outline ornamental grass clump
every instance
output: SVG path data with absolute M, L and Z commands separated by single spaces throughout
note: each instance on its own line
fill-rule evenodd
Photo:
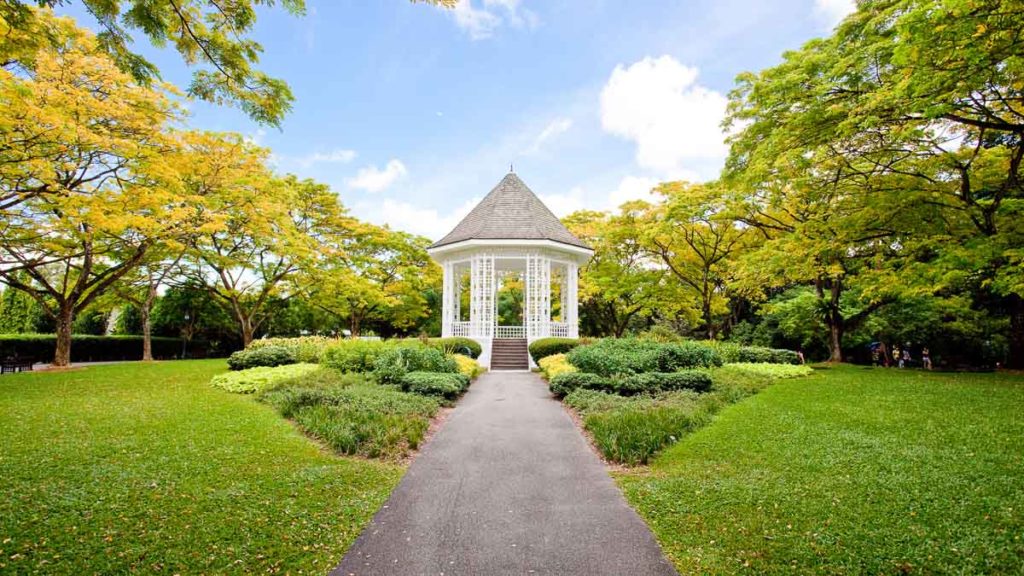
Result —
M 455 373 L 459 372 L 458 364 L 454 359 L 438 350 L 419 343 L 404 343 L 386 350 L 377 357 L 374 363 L 373 375 L 376 381 L 382 384 L 396 385 L 400 386 L 405 375 L 410 372 L 426 372 Z

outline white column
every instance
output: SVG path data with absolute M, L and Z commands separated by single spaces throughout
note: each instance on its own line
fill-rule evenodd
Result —
M 494 259 L 492 254 L 478 254 L 473 256 L 471 263 L 471 275 L 470 330 L 471 336 L 483 338 L 491 338 L 493 334 L 495 297 L 494 290 Z
M 531 339 L 545 337 L 550 335 L 550 318 L 551 314 L 550 301 L 550 260 L 544 255 L 528 255 L 526 265 L 526 327 L 527 337 Z
M 579 333 L 578 310 L 578 264 L 571 263 L 567 265 L 566 277 L 567 283 L 566 293 L 567 312 L 565 315 L 565 320 L 568 324 L 568 335 L 573 338 L 577 338 Z
M 445 261 L 443 264 L 442 305 L 442 337 L 448 337 L 452 336 L 453 326 L 453 318 L 452 295 L 454 291 L 453 274 L 453 267 L 451 262 Z

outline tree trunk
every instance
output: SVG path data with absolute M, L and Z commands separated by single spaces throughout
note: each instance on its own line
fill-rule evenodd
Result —
M 361 320 L 358 314 L 352 314 L 349 319 L 350 329 L 350 338 L 357 338 L 360 336 L 361 326 Z
M 142 306 L 140 311 L 142 324 L 143 338 L 143 348 L 142 361 L 153 361 L 152 349 L 151 326 L 150 313 L 149 304 Z
M 243 348 L 247 348 L 254 338 L 255 328 L 250 318 L 240 318 L 240 333 L 242 338 Z
M 70 360 L 72 337 L 72 326 L 74 318 L 74 309 L 73 305 L 64 303 L 59 309 L 57 317 L 56 336 L 56 348 L 54 358 L 52 364 L 56 367 L 66 367 L 70 366 Z
M 840 300 L 842 292 L 842 279 L 819 279 L 816 283 L 817 296 L 824 301 L 827 296 L 826 309 L 824 319 L 829 332 L 829 338 L 828 342 L 830 353 L 829 362 L 843 362 L 842 342 L 844 330 L 844 321 L 840 307 Z M 829 294 L 824 293 L 826 288 Z
M 1024 369 L 1024 299 L 1019 295 L 1014 294 L 1010 296 L 1010 323 L 1009 346 L 1009 354 L 1007 360 L 1006 367 L 1013 369 Z
M 708 340 L 714 340 L 716 335 L 715 327 L 712 318 L 711 302 L 710 298 L 705 297 L 702 306 L 702 313 L 704 318 L 707 336 Z
M 839 323 L 833 322 L 829 324 L 830 336 L 829 341 L 830 355 L 829 362 L 842 362 L 843 360 L 842 346 L 843 332 L 843 327 L 840 319 Z

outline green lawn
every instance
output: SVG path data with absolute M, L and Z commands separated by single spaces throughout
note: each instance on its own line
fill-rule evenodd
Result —
M 0 377 L 0 572 L 35 573 L 325 573 L 341 556 L 399 480 L 402 467 L 372 461 L 337 457 L 324 452 L 268 407 L 250 398 L 209 387 L 210 376 L 226 369 L 223 361 L 182 361 L 178 362 L 97 366 L 74 372 L 25 374 Z
M 1024 377 L 1004 375 L 931 374 L 915 371 L 845 367 L 818 371 L 813 377 L 775 384 L 758 395 L 722 411 L 715 422 L 662 453 L 649 468 L 617 473 L 617 479 L 628 499 L 647 520 L 664 549 L 682 573 L 826 573 L 841 574 L 946 573 L 1024 573 Z

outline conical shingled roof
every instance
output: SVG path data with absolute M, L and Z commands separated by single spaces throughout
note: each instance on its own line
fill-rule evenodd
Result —
M 548 240 L 586 249 L 590 248 L 570 232 L 516 174 L 510 172 L 495 187 L 449 234 L 429 247 L 436 248 L 468 240 L 480 239 L 489 240 Z

